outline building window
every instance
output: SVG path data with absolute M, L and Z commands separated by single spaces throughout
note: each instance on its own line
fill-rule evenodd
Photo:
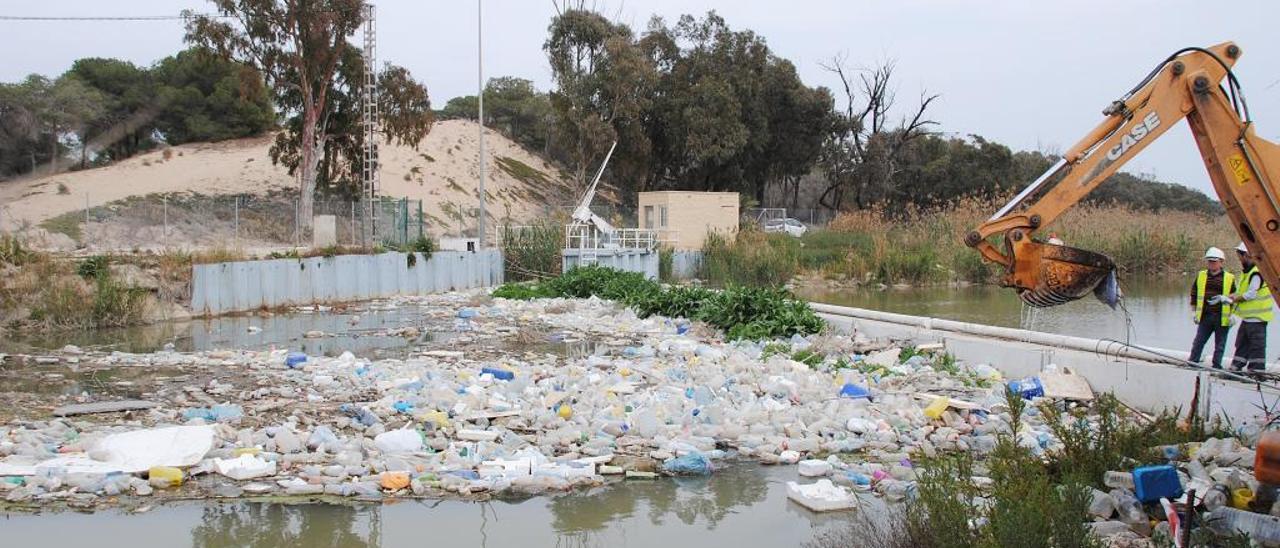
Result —
M 664 205 L 659 207 L 660 213 L 660 228 L 668 228 L 668 207 Z
M 644 206 L 644 227 L 647 229 L 654 229 L 654 206 Z

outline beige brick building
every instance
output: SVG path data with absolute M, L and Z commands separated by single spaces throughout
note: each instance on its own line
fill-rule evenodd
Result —
M 713 231 L 732 238 L 739 227 L 739 193 L 733 192 L 656 191 L 638 193 L 638 214 L 639 228 L 657 230 L 661 239 L 676 250 L 692 250 L 701 249 L 707 233 Z

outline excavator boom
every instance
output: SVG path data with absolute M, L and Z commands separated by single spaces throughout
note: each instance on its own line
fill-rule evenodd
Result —
M 1006 267 L 1002 285 L 1016 289 L 1023 300 L 1034 306 L 1054 306 L 1085 296 L 1110 276 L 1116 267 L 1110 258 L 1097 253 L 1041 241 L 1033 236 L 1082 199 L 1126 163 L 1183 118 L 1187 120 L 1221 203 L 1270 287 L 1280 287 L 1280 190 L 1274 185 L 1280 173 L 1280 146 L 1256 136 L 1239 84 L 1231 70 L 1242 51 L 1230 42 L 1207 48 L 1186 48 L 1171 55 L 1129 92 L 1102 111 L 1107 118 L 1071 148 L 1047 171 L 964 239 L 986 259 Z

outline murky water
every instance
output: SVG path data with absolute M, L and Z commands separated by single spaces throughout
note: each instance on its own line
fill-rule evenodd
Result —
M 799 295 L 813 301 L 893 312 L 1009 327 L 1021 327 L 1046 332 L 1101 339 L 1109 339 L 1167 349 L 1188 350 L 1196 331 L 1189 302 L 1190 279 L 1146 279 L 1122 282 L 1121 287 L 1125 296 L 1123 309 L 1113 310 L 1091 297 L 1048 309 L 1025 307 L 1012 290 L 991 286 L 956 288 L 939 287 L 877 290 L 861 289 L 835 291 L 810 288 L 797 291 Z M 1276 345 L 1280 343 L 1280 321 L 1269 325 L 1269 358 L 1276 359 Z M 1231 357 L 1235 334 L 1233 328 L 1227 348 L 1227 359 Z
M 256 503 L 197 503 L 162 506 L 137 515 L 108 510 L 94 514 L 0 515 L 0 534 L 7 546 L 100 546 L 105 544 L 136 547 L 329 546 L 638 546 L 798 546 L 822 531 L 851 523 L 856 513 L 814 514 L 785 499 L 785 481 L 795 480 L 795 467 L 764 467 L 744 464 L 730 467 L 708 478 L 672 479 L 621 482 L 612 486 L 550 498 L 540 497 L 517 502 L 408 501 L 395 504 L 322 505 L 291 505 Z M 872 497 L 864 497 L 866 515 L 884 515 L 884 504 Z
M 264 349 L 276 347 L 298 350 L 314 355 L 336 356 L 347 349 L 358 355 L 371 358 L 398 356 L 416 344 L 444 341 L 456 335 L 452 320 L 424 318 L 422 307 L 411 305 L 388 309 L 371 309 L 361 305 L 339 311 L 319 312 L 294 311 L 267 316 L 240 315 L 121 328 L 24 334 L 0 341 L 0 351 L 15 353 L 59 348 L 71 344 L 87 349 L 144 353 L 156 351 L 171 343 L 176 351 L 202 351 L 220 349 Z M 407 326 L 422 328 L 422 333 L 413 338 L 390 335 L 386 331 Z M 326 335 L 320 338 L 305 338 L 308 331 L 319 331 Z

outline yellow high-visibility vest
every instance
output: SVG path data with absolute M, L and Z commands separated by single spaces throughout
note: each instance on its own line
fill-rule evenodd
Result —
M 1205 290 L 1207 283 L 1208 274 L 1207 270 L 1200 270 L 1196 280 L 1196 302 L 1194 316 L 1195 321 L 1199 323 L 1201 319 L 1205 301 Z M 1223 284 L 1222 293 L 1229 294 L 1233 288 L 1234 274 L 1223 271 Z M 1228 302 L 1221 305 L 1221 326 L 1230 326 L 1230 314 Z
M 1256 319 L 1266 322 L 1273 321 L 1273 302 L 1270 290 L 1265 280 L 1262 280 L 1255 299 L 1245 301 L 1242 296 L 1248 290 L 1249 282 L 1254 275 L 1261 276 L 1256 265 L 1236 279 L 1237 283 L 1235 294 L 1237 298 L 1235 305 L 1235 314 L 1242 319 Z

